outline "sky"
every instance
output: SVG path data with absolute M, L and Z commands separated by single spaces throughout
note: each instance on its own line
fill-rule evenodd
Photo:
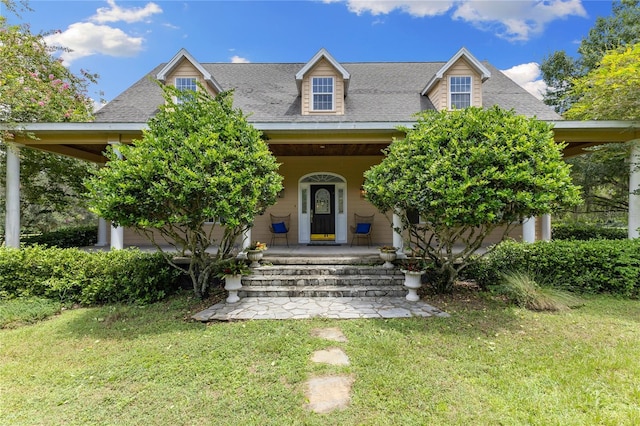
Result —
M 488 61 L 539 98 L 545 87 L 539 72 L 539 65 L 546 57 L 559 49 L 575 57 L 578 46 L 598 17 L 612 15 L 612 1 L 598 0 L 319 0 L 205 1 L 29 0 L 32 11 L 23 11 L 19 17 L 0 11 L 13 24 L 28 23 L 33 33 L 47 33 L 48 44 L 65 46 L 69 50 L 60 54 L 65 64 L 76 74 L 81 69 L 100 75 L 98 84 L 90 88 L 89 97 L 110 101 L 158 65 L 169 61 L 181 48 L 185 48 L 200 62 L 306 63 L 323 47 L 339 62 L 402 62 L 447 61 L 462 47 L 466 47 L 477 59 Z

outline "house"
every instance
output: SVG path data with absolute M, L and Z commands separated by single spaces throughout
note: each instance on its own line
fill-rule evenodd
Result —
M 414 114 L 427 109 L 446 110 L 471 106 L 501 106 L 527 116 L 554 123 L 556 140 L 569 142 L 564 154 L 575 155 L 586 147 L 608 142 L 621 142 L 638 138 L 637 126 L 630 129 L 627 122 L 565 122 L 552 110 L 487 62 L 478 60 L 464 47 L 447 60 L 439 62 L 385 62 L 363 63 L 340 62 L 324 49 L 320 49 L 309 61 L 302 63 L 201 63 L 185 50 L 181 50 L 168 62 L 158 66 L 98 111 L 93 123 L 40 123 L 25 126 L 40 140 L 22 140 L 24 145 L 100 163 L 105 161 L 102 153 L 108 144 L 129 143 L 138 137 L 163 100 L 161 90 L 156 81 L 186 89 L 195 89 L 198 81 L 212 94 L 234 89 L 234 105 L 250 115 L 248 120 L 265 135 L 271 150 L 281 164 L 280 172 L 284 177 L 284 189 L 277 203 L 256 220 L 250 235 L 245 236 L 245 240 L 269 241 L 270 214 L 281 216 L 290 215 L 289 241 L 294 244 L 325 243 L 346 244 L 351 242 L 354 214 L 375 216 L 372 229 L 372 239 L 375 244 L 401 245 L 402 237 L 394 233 L 387 218 L 366 201 L 361 191 L 364 172 L 383 159 L 381 151 L 395 138 L 404 137 L 399 126 L 410 127 L 414 122 Z M 537 221 L 531 220 L 514 231 L 513 237 L 532 241 L 537 235 L 549 238 L 549 217 Z M 110 238 L 112 247 L 145 244 L 145 240 L 130 230 L 113 229 Z M 15 229 L 15 202 L 8 202 L 8 225 L 11 210 Z M 100 241 L 106 243 L 105 225 L 103 221 Z M 7 226 L 7 243 L 11 242 Z

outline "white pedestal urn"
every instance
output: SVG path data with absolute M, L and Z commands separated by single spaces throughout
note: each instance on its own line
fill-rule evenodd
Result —
M 421 279 L 422 275 L 424 275 L 425 271 L 413 271 L 401 270 L 405 275 L 404 285 L 408 290 L 408 294 L 406 295 L 406 299 L 413 302 L 421 300 L 417 293 L 417 290 L 422 286 Z
M 252 262 L 250 265 L 251 268 L 256 268 L 261 266 L 259 262 L 262 259 L 263 255 L 263 251 L 261 250 L 248 250 L 247 253 L 247 258 Z
M 392 251 L 381 251 L 379 252 L 380 258 L 385 262 L 382 266 L 383 268 L 390 269 L 394 268 L 396 266 L 392 263 L 397 257 L 397 256 L 396 252 Z
M 225 275 L 225 284 L 224 289 L 228 291 L 228 296 L 226 302 L 231 304 L 236 303 L 240 300 L 238 294 L 238 290 L 242 289 L 242 282 L 241 284 L 242 275 L 238 274 L 239 275 Z

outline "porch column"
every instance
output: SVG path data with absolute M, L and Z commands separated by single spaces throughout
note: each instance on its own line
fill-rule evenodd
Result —
M 120 227 L 112 226 L 111 229 L 111 243 L 110 248 L 113 250 L 120 250 L 124 248 L 124 228 Z
M 111 228 L 111 246 L 110 246 L 112 250 L 120 250 L 124 248 L 124 227 L 117 227 L 112 225 Z M 114 150 L 120 160 L 123 158 L 121 152 L 116 147 L 121 143 L 118 141 L 109 141 L 108 143 L 113 146 Z
M 536 217 L 529 217 L 523 221 L 522 227 L 523 237 L 523 242 L 531 243 L 535 242 L 536 236 Z
M 97 242 L 95 246 L 99 247 L 103 247 L 107 245 L 107 221 L 103 218 L 99 218 L 98 223 L 98 227 Z
M 250 245 L 252 241 L 252 228 L 250 227 L 243 232 L 242 236 L 241 251 L 238 255 L 239 256 L 236 257 L 245 259 L 247 258 L 247 254 L 244 250 L 248 248 Z
M 640 140 L 631 142 L 630 167 L 629 190 L 628 230 L 628 239 L 634 239 L 640 236 L 638 229 L 640 226 L 640 196 L 633 193 L 635 191 L 640 188 Z
M 5 228 L 5 246 L 12 248 L 19 248 L 20 244 L 20 158 L 19 156 L 20 146 L 12 143 L 6 143 L 6 205 Z
M 551 226 L 551 215 L 549 214 L 544 214 L 541 218 L 541 240 L 544 241 L 550 241 L 551 239 L 551 235 L 552 231 Z
M 396 213 L 394 213 L 392 218 L 393 232 L 393 246 L 397 248 L 397 258 L 403 258 L 406 256 L 404 252 L 404 241 L 401 234 L 395 230 L 402 227 L 400 226 L 402 225 L 400 216 Z

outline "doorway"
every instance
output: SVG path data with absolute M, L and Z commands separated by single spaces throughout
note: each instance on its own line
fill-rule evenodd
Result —
M 311 199 L 310 214 L 311 235 L 310 236 L 311 241 L 335 241 L 335 185 L 325 184 L 321 185 L 311 185 L 310 188 Z
M 325 172 L 326 173 L 314 173 L 303 176 L 299 182 L 299 202 L 298 206 L 299 230 L 299 243 L 331 243 L 342 244 L 347 242 L 347 217 L 346 180 L 337 174 Z

